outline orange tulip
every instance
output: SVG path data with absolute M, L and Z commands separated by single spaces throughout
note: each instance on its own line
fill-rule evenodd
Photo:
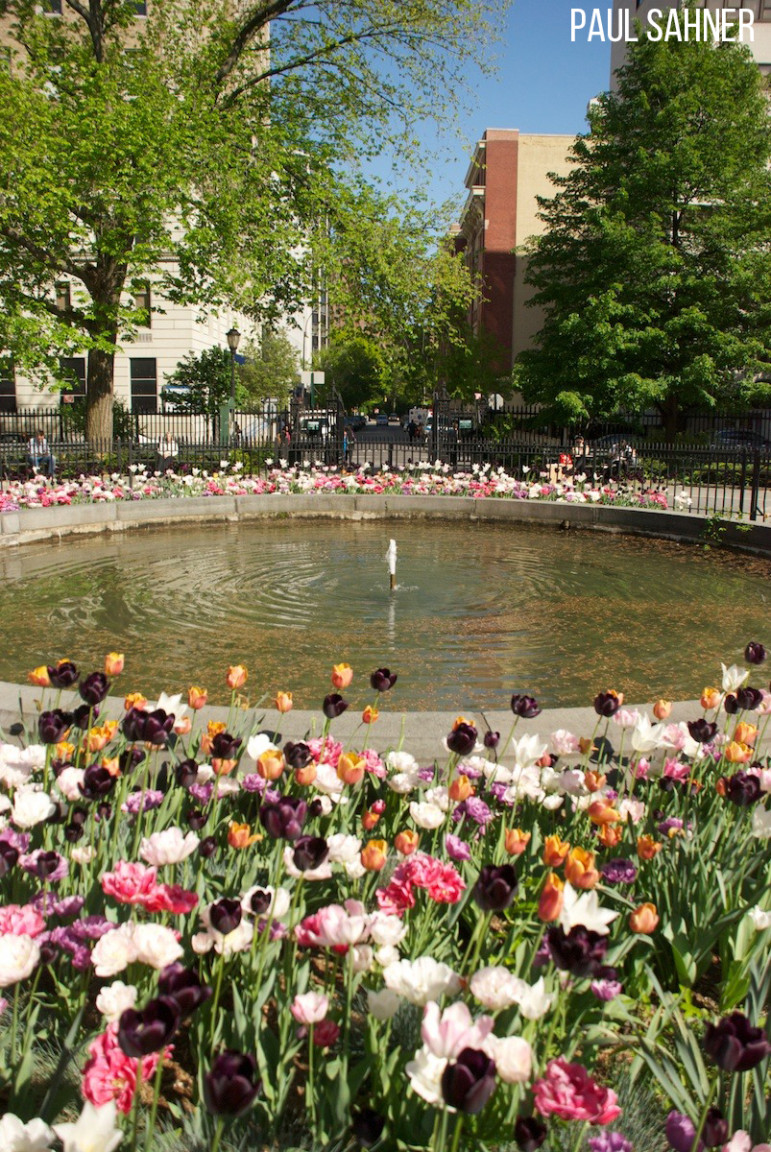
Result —
M 241 664 L 229 667 L 226 677 L 226 684 L 233 690 L 237 690 L 243 687 L 248 678 L 248 674 L 247 669 Z
M 757 736 L 758 730 L 756 726 L 750 723 L 743 721 L 739 721 L 736 725 L 734 732 L 734 739 L 738 742 L 745 745 L 754 745 Z
M 705 687 L 702 692 L 700 699 L 701 707 L 708 711 L 715 709 L 719 706 L 722 696 L 720 690 L 714 687 Z
M 278 713 L 285 714 L 291 711 L 293 707 L 293 696 L 291 692 L 285 691 L 279 691 L 276 695 L 274 703 Z
M 339 692 L 345 689 L 351 684 L 353 677 L 353 669 L 348 663 L 342 663 L 333 666 L 331 677 L 332 684 Z
M 604 799 L 598 799 L 590 804 L 587 810 L 590 820 L 595 824 L 600 825 L 617 822 L 621 820 L 621 816 L 611 803 Z
M 584 782 L 589 792 L 593 793 L 598 791 L 603 787 L 606 782 L 606 775 L 592 770 L 586 770 L 584 777 Z
M 565 863 L 565 876 L 574 888 L 585 890 L 595 887 L 600 879 L 600 872 L 594 867 L 595 853 L 576 846 L 568 853 Z
M 721 798 L 725 798 L 727 791 L 727 782 L 726 777 L 720 776 L 717 781 L 715 785 L 716 791 Z
M 362 712 L 362 723 L 367 724 L 375 723 L 379 717 L 379 711 L 368 704 Z
M 518 828 L 512 829 L 506 828 L 504 835 L 504 845 L 507 853 L 514 856 L 518 856 L 524 853 L 531 838 L 531 833 L 527 833 Z
M 724 755 L 727 761 L 731 763 L 747 763 L 751 761 L 754 755 L 753 749 L 746 744 L 732 740 L 724 747 Z
M 591 738 L 583 737 L 579 739 L 579 749 L 582 755 L 586 756 L 592 751 L 597 749 Z
M 127 694 L 124 700 L 124 708 L 127 712 L 132 708 L 139 710 L 144 710 L 146 707 L 148 702 L 146 697 L 140 693 L 136 692 Z
M 659 721 L 663 721 L 669 718 L 672 708 L 672 704 L 669 700 L 659 699 L 653 706 L 652 710 L 654 715 Z
M 649 934 L 653 932 L 659 923 L 659 918 L 656 907 L 653 903 L 645 902 L 638 907 L 634 912 L 630 913 L 629 920 L 629 924 L 632 931 L 639 934 Z
M 397 834 L 394 839 L 394 844 L 398 852 L 404 856 L 408 856 L 415 852 L 418 846 L 420 837 L 417 832 L 410 830 L 405 830 Z
M 75 752 L 75 746 L 71 743 L 66 741 L 62 741 L 55 745 L 54 752 L 55 759 L 64 762 L 70 762 Z
M 100 727 L 93 726 L 88 732 L 85 739 L 85 746 L 89 752 L 95 752 L 100 751 L 109 743 L 116 731 L 118 726 L 117 721 L 107 721 Z
M 226 723 L 219 721 L 209 721 L 207 725 L 207 731 L 201 734 L 200 747 L 202 752 L 207 755 L 211 752 L 212 744 L 214 737 L 222 732 L 226 731 Z
M 260 834 L 253 834 L 248 824 L 242 824 L 235 822 L 230 822 L 227 836 L 228 844 L 235 849 L 244 849 L 261 840 L 262 838 Z
M 285 762 L 283 754 L 280 749 L 272 748 L 268 748 L 259 756 L 256 763 L 256 767 L 258 775 L 267 781 L 274 781 L 280 778 L 284 771 L 285 766 Z
M 121 775 L 120 768 L 120 762 L 118 757 L 102 757 L 100 762 L 101 766 L 107 770 L 110 775 L 117 778 Z
M 598 840 L 605 848 L 612 848 L 617 846 L 621 841 L 623 837 L 623 832 L 619 827 L 609 824 L 601 826 L 597 835 Z
M 189 734 L 192 729 L 192 718 L 186 715 L 176 720 L 174 725 L 173 730 L 177 735 L 182 736 Z
M 642 835 L 637 838 L 637 848 L 638 856 L 641 860 L 648 861 L 652 860 L 662 847 L 661 843 L 655 841 L 651 835 Z
M 294 778 L 296 783 L 301 786 L 309 786 L 315 781 L 317 774 L 317 768 L 316 763 L 312 762 L 304 767 L 296 770 L 294 774 Z
M 39 666 L 27 674 L 28 681 L 34 685 L 44 687 L 50 686 L 50 678 L 48 673 L 47 666 Z
M 104 669 L 105 676 L 114 677 L 120 675 L 124 668 L 125 658 L 123 653 L 110 652 L 105 656 Z
M 476 726 L 473 721 L 461 715 L 455 718 L 453 725 L 453 732 L 462 725 L 468 725 L 473 727 L 477 727 Z
M 543 861 L 548 867 L 553 868 L 558 867 L 562 865 L 570 849 L 569 842 L 562 841 L 558 835 L 550 835 L 545 838 L 543 857 Z
M 353 752 L 341 754 L 338 761 L 337 770 L 337 776 L 344 783 L 350 785 L 354 785 L 359 783 L 363 777 L 365 771 L 366 763 L 364 759 Z
M 363 828 L 367 831 L 373 830 L 379 821 L 380 817 L 377 813 L 367 810 L 362 816 L 362 822 Z
M 384 840 L 370 840 L 362 849 L 360 855 L 360 859 L 364 868 L 369 871 L 380 871 L 385 865 L 387 861 L 387 842 Z
M 561 914 L 564 896 L 564 882 L 553 871 L 547 875 L 546 881 L 539 900 L 537 915 L 542 922 L 550 922 L 558 919 Z
M 474 794 L 474 789 L 468 777 L 463 774 L 461 774 L 452 781 L 448 790 L 450 798 L 456 802 L 463 802 Z
M 212 758 L 211 765 L 214 774 L 219 777 L 224 776 L 228 776 L 236 766 L 237 762 L 235 759 L 216 758 Z
M 204 689 L 197 686 L 191 686 L 188 690 L 188 704 L 191 709 L 198 710 L 204 707 L 208 700 L 208 692 Z

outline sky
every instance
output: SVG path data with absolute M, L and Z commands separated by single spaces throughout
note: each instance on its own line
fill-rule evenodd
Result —
M 579 0 L 513 0 L 496 52 L 499 67 L 495 76 L 488 77 L 469 71 L 469 82 L 473 92 L 469 112 L 460 117 L 461 140 L 449 131 L 439 135 L 434 124 L 421 125 L 419 136 L 429 148 L 443 152 L 423 181 L 423 189 L 434 202 L 465 198 L 463 182 L 475 143 L 487 128 L 517 129 L 529 133 L 578 133 L 586 129 L 585 112 L 590 99 L 609 87 L 610 43 L 587 42 L 583 32 L 571 43 L 571 8 L 583 5 L 590 18 L 591 6 Z M 612 0 L 603 0 L 602 11 L 612 6 Z

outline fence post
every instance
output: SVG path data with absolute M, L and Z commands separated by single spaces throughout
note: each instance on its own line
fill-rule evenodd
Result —
M 759 503 L 760 471 L 760 452 L 757 448 L 753 453 L 753 462 L 751 486 L 750 517 L 750 521 L 756 521 L 758 517 Z
M 744 513 L 744 501 L 747 467 L 747 453 L 745 448 L 742 452 L 740 479 L 739 508 L 739 513 L 742 517 Z

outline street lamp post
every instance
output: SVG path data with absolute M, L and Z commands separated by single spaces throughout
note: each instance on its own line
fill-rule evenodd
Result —
M 231 411 L 235 411 L 235 356 L 239 345 L 241 333 L 234 327 L 226 333 L 226 337 L 231 356 L 231 393 L 230 397 Z

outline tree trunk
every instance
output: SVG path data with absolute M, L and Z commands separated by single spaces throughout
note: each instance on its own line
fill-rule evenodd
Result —
M 675 440 L 677 433 L 684 430 L 685 422 L 685 413 L 681 410 L 675 395 L 670 395 L 663 404 L 660 405 L 660 410 L 664 423 L 665 439 L 670 442 Z
M 86 440 L 106 452 L 113 435 L 113 390 L 114 354 L 105 352 L 99 349 L 91 349 L 88 358 L 86 408 Z

